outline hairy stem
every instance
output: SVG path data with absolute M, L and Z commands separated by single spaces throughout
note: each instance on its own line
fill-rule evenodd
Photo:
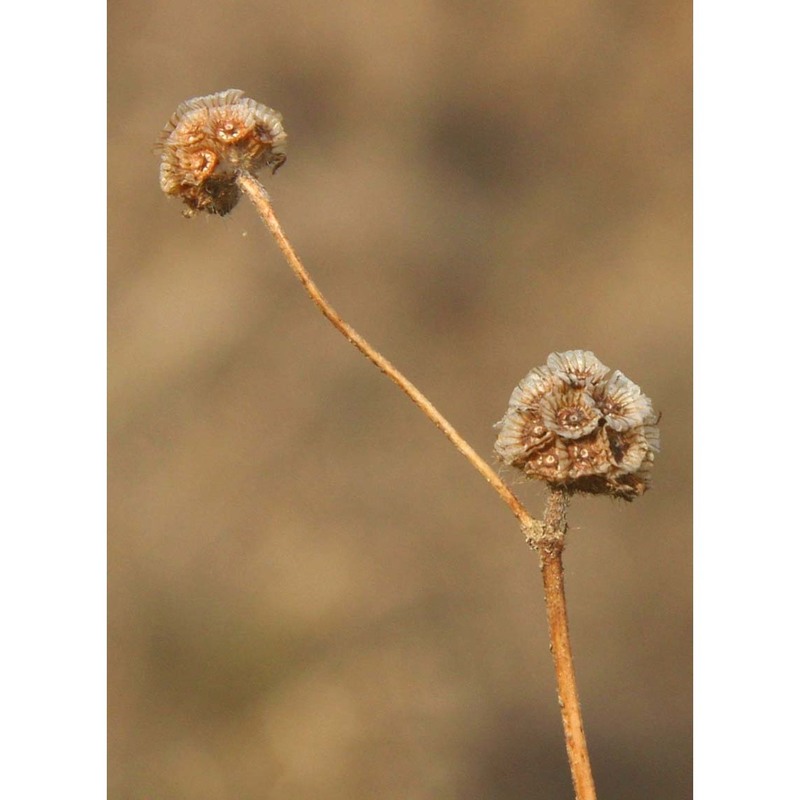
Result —
M 544 588 L 552 656 L 555 669 L 564 734 L 576 800 L 597 800 L 580 708 L 568 625 L 562 556 L 567 525 L 565 518 L 570 495 L 564 490 L 551 489 L 546 506 L 542 536 L 533 541 L 540 555 L 540 564 Z
M 236 179 L 239 187 L 253 203 L 260 216 L 272 234 L 287 262 L 316 306 L 339 332 L 402 390 L 468 460 L 510 508 L 517 518 L 524 533 L 529 540 L 541 531 L 542 524 L 531 516 L 520 501 L 492 468 L 476 452 L 411 381 L 339 316 L 312 280 L 285 234 L 277 218 L 266 190 L 257 178 L 249 173 L 240 173 Z

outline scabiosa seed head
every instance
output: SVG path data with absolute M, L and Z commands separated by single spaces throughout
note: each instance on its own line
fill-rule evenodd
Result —
M 238 202 L 239 194 L 236 177 L 239 170 L 254 173 L 267 165 L 274 173 L 286 160 L 286 135 L 280 113 L 245 96 L 241 90 L 230 90 L 192 99 L 181 104 L 163 131 L 159 144 L 161 155 L 160 180 L 162 190 L 168 195 L 181 198 L 187 207 L 183 214 L 190 217 L 201 211 L 222 216 L 229 213 Z
M 650 399 L 631 381 L 618 370 L 613 372 L 588 351 L 575 350 L 550 355 L 545 366 L 534 368 L 513 391 L 506 414 L 495 427 L 499 430 L 494 452 L 503 463 L 519 468 L 526 476 L 543 480 L 552 486 L 577 492 L 604 494 L 631 500 L 645 492 L 650 486 L 649 476 L 655 454 L 659 449 L 657 418 Z

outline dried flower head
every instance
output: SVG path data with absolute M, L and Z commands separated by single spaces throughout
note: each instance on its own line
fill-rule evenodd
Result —
M 281 114 L 245 96 L 241 90 L 231 90 L 191 99 L 181 104 L 163 131 L 159 145 L 161 156 L 160 178 L 161 188 L 167 195 L 180 197 L 186 205 L 185 216 L 193 216 L 200 211 L 221 215 L 229 213 L 238 202 L 239 194 L 236 177 L 238 171 L 256 172 L 264 166 L 271 167 L 273 174 L 286 160 L 286 134 L 283 128 Z
M 554 486 L 579 492 L 606 494 L 631 500 L 645 492 L 649 486 L 649 475 L 655 454 L 659 449 L 657 418 L 650 400 L 639 387 L 617 370 L 612 372 L 589 351 L 576 350 L 549 355 L 546 366 L 534 368 L 513 391 L 506 414 L 496 426 L 499 431 L 494 451 L 503 463 L 517 467 L 530 477 L 541 479 Z

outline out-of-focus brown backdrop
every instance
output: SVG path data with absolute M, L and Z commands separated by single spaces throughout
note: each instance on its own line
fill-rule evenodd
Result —
M 183 219 L 180 204 L 161 196 L 152 144 L 179 101 L 233 86 L 283 112 L 290 139 L 288 162 L 267 184 L 289 235 L 337 309 L 415 381 L 483 455 L 491 456 L 493 430 L 516 383 L 552 351 L 583 347 L 638 382 L 662 412 L 663 451 L 656 463 L 653 491 L 631 505 L 594 497 L 575 500 L 566 563 L 571 622 L 588 737 L 600 798 L 670 800 L 691 795 L 691 326 L 691 7 L 686 0 L 517 0 L 475 3 L 434 0 L 379 4 L 362 0 L 216 3 L 181 0 L 119 0 L 109 6 L 110 522 L 110 796 L 116 800 L 571 798 L 537 565 L 508 510 L 436 430 L 314 311 L 250 208 L 243 203 L 230 217 Z M 517 491 L 537 514 L 545 494 L 538 485 L 516 482 Z

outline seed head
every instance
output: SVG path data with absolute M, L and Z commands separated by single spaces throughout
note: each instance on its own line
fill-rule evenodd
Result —
M 499 430 L 494 452 L 502 462 L 520 469 L 526 476 L 543 480 L 553 486 L 577 492 L 604 494 L 631 500 L 649 489 L 649 476 L 655 454 L 659 449 L 658 418 L 649 399 L 639 387 L 617 370 L 612 372 L 589 351 L 576 350 L 549 355 L 546 366 L 534 368 L 513 391 L 506 414 L 495 427 Z
M 161 153 L 160 181 L 162 190 L 169 196 L 180 197 L 187 207 L 183 215 L 190 217 L 201 211 L 221 215 L 229 213 L 238 201 L 239 193 L 235 178 L 239 171 L 256 172 L 265 166 L 271 167 L 273 174 L 286 160 L 286 134 L 283 128 L 281 114 L 245 96 L 241 90 L 231 90 L 188 100 L 179 106 L 162 133 L 158 146 Z

